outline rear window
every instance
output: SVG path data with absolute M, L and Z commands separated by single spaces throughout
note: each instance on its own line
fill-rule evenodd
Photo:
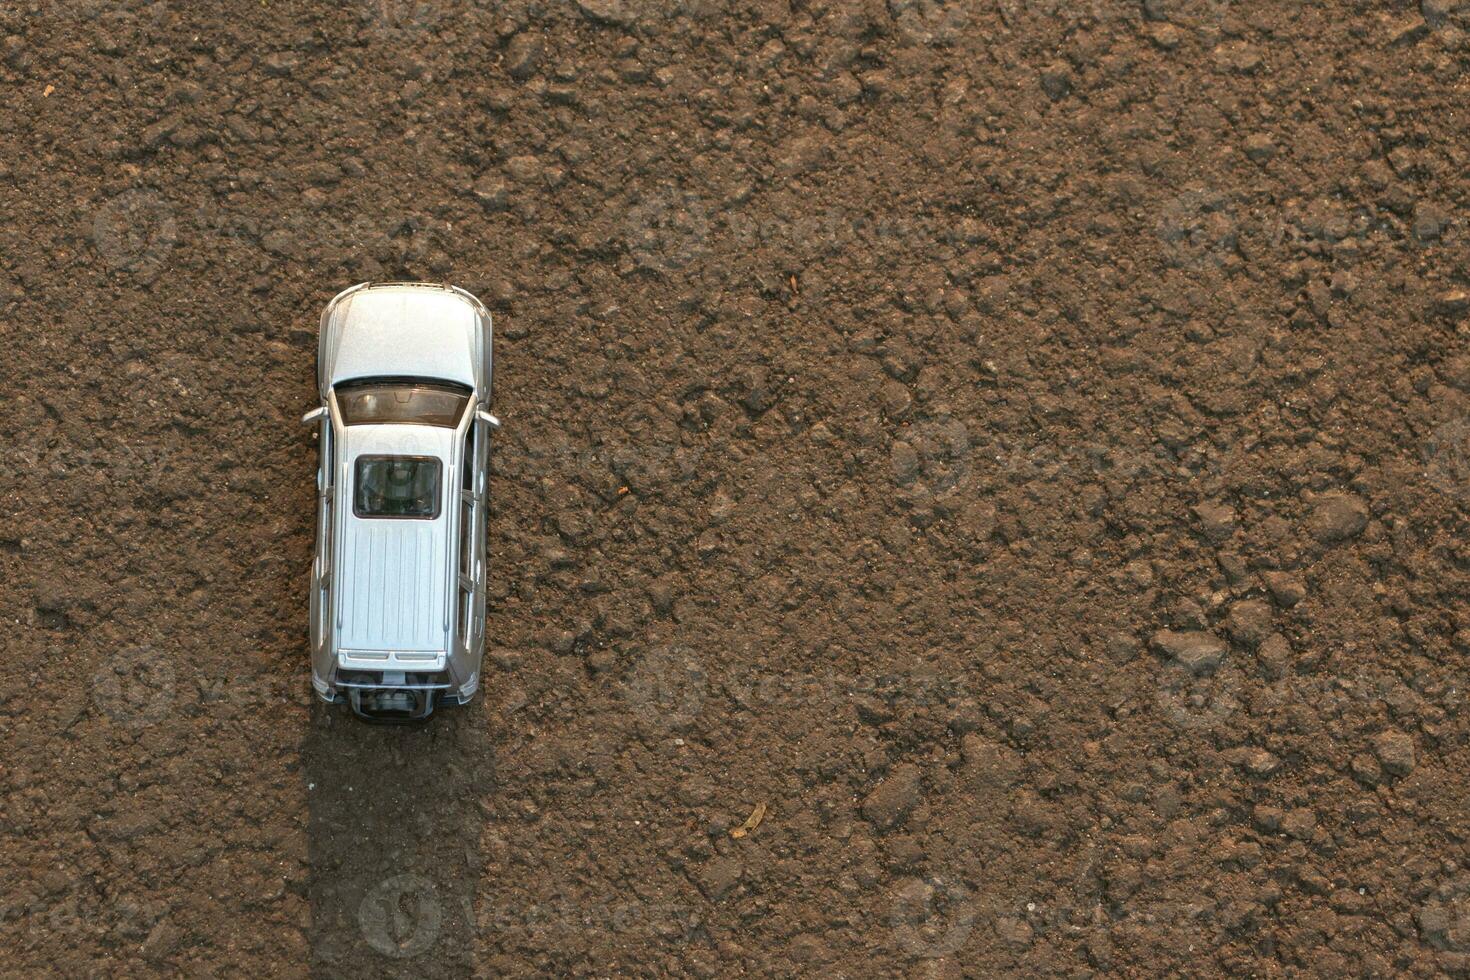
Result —
M 344 425 L 404 423 L 455 427 L 468 404 L 469 395 L 461 390 L 432 384 L 399 382 L 391 383 L 372 382 L 338 387 L 337 396 Z
M 354 513 L 361 518 L 405 518 L 434 519 L 440 512 L 441 462 L 434 457 L 384 456 L 359 456 L 355 466 Z

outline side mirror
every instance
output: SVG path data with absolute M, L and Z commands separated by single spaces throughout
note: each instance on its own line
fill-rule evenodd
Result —
M 304 424 L 311 424 L 319 421 L 328 415 L 328 410 L 327 406 L 320 406 L 303 415 L 300 421 Z
M 482 409 L 476 410 L 476 418 L 493 429 L 499 429 L 501 426 L 501 421 L 494 415 Z

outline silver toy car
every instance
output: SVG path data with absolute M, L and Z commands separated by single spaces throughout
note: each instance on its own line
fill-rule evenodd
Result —
M 318 362 L 321 405 L 301 420 L 320 425 L 317 541 L 309 603 L 313 687 L 325 701 L 350 704 L 355 714 L 376 722 L 426 719 L 437 704 L 467 703 L 479 686 L 485 639 L 487 441 L 500 422 L 488 412 L 493 371 L 491 315 L 475 297 L 455 287 L 424 283 L 365 283 L 340 292 L 327 306 L 321 319 Z

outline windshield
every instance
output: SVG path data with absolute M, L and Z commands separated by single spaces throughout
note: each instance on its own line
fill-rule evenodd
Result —
M 337 396 L 344 425 L 402 423 L 455 427 L 469 401 L 468 393 L 455 388 L 418 382 L 368 382 L 338 388 Z
M 356 460 L 355 473 L 354 512 L 358 517 L 385 517 L 433 519 L 439 515 L 441 466 L 440 460 L 430 457 L 387 456 L 361 456 Z

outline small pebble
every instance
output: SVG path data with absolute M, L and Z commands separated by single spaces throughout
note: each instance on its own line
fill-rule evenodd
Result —
M 1267 572 L 1264 577 L 1268 588 L 1279 605 L 1289 608 L 1294 606 L 1304 599 L 1306 594 L 1305 586 L 1299 578 L 1289 572 Z
M 276 52 L 265 56 L 262 62 L 263 66 L 268 74 L 279 77 L 286 77 L 292 75 L 300 63 L 300 56 L 294 52 Z
M 1354 495 L 1336 492 L 1323 494 L 1314 501 L 1309 523 L 1309 531 L 1317 541 L 1326 544 L 1344 541 L 1361 533 L 1368 523 L 1369 511 L 1365 501 Z
M 1196 506 L 1193 511 L 1199 517 L 1202 529 L 1207 537 L 1216 542 L 1228 540 L 1233 534 L 1236 526 L 1236 514 L 1232 507 L 1214 502 L 1206 502 Z
M 1389 22 L 1387 38 L 1389 44 L 1395 46 L 1402 46 L 1414 44 L 1428 35 L 1429 27 L 1423 16 L 1415 14 Z
M 1064 62 L 1054 62 L 1042 71 L 1041 80 L 1043 91 L 1052 101 L 1057 101 L 1063 98 L 1072 91 L 1073 84 L 1070 67 Z
M 1373 743 L 1374 752 L 1386 771 L 1394 776 L 1403 776 L 1414 770 L 1416 763 L 1416 757 L 1413 739 L 1408 735 L 1399 731 L 1387 731 L 1376 737 Z
M 1290 646 L 1287 640 L 1279 634 L 1272 634 L 1263 640 L 1257 650 L 1257 655 L 1269 677 L 1279 677 L 1284 674 L 1292 659 Z
M 543 53 L 543 43 L 535 32 L 527 31 L 516 35 L 507 46 L 503 62 L 510 75 L 517 80 L 524 80 L 533 75 Z
M 1437 204 L 1430 202 L 1421 202 L 1415 206 L 1413 217 L 1413 229 L 1416 239 L 1422 242 L 1433 241 L 1441 238 L 1444 230 L 1451 222 L 1450 216 L 1446 210 Z
M 1258 830 L 1270 833 L 1274 833 L 1281 828 L 1284 814 L 1280 808 L 1266 805 L 1256 805 L 1253 811 L 1253 821 Z
M 887 829 L 902 824 L 919 801 L 921 773 L 917 766 L 907 763 L 899 765 L 871 791 L 862 804 L 863 815 L 878 827 Z
M 576 0 L 576 7 L 590 20 L 600 23 L 623 26 L 633 23 L 636 17 L 623 0 Z
M 1155 633 L 1151 640 L 1153 646 L 1196 674 L 1215 669 L 1219 666 L 1228 650 L 1228 644 L 1212 634 L 1201 631 L 1178 631 L 1165 630 Z
M 1305 839 L 1310 838 L 1317 825 L 1317 817 L 1311 809 L 1305 808 L 1298 808 L 1290 811 L 1283 816 L 1281 823 L 1281 829 L 1290 836 L 1299 839 Z
M 1218 66 L 1243 74 L 1252 73 L 1260 67 L 1263 59 L 1259 48 L 1242 41 L 1235 41 L 1217 47 L 1214 52 L 1214 58 Z
M 1276 156 L 1277 148 L 1271 136 L 1265 133 L 1255 133 L 1246 137 L 1243 147 L 1248 158 L 1257 163 L 1265 163 Z
M 1361 753 L 1354 756 L 1350 765 L 1353 776 L 1359 781 L 1368 786 L 1375 786 L 1382 782 L 1383 776 L 1383 771 L 1377 759 L 1366 753 Z
M 1255 749 L 1247 752 L 1243 758 L 1242 764 L 1246 771 L 1253 775 L 1265 777 L 1275 773 L 1280 767 L 1280 760 L 1273 754 L 1263 749 Z
M 1268 603 L 1259 599 L 1247 599 L 1236 603 L 1231 608 L 1226 623 L 1226 627 L 1232 638 L 1250 646 L 1255 646 L 1262 642 L 1270 632 L 1272 623 L 1272 609 Z
M 1165 22 L 1154 22 L 1146 25 L 1145 31 L 1151 42 L 1160 49 L 1170 51 L 1177 49 L 1181 43 L 1183 35 L 1175 25 Z

